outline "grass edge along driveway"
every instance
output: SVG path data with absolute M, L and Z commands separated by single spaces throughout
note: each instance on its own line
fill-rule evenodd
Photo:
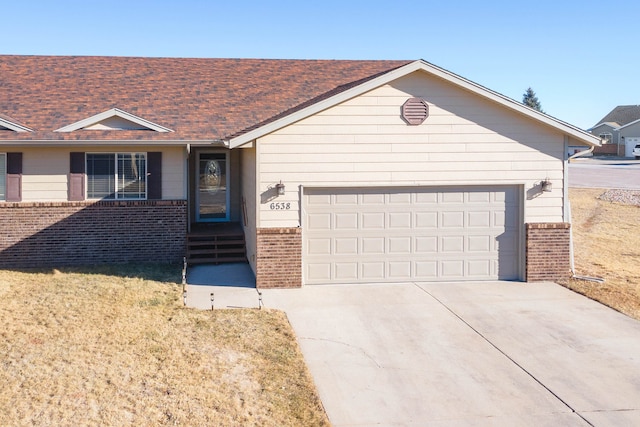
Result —
M 201 311 L 182 307 L 177 265 L 107 266 L 88 269 L 75 268 L 26 272 L 0 270 L 0 379 L 3 391 L 0 395 L 0 425 L 258 425 L 269 426 L 330 425 L 285 314 L 275 310 L 229 310 Z

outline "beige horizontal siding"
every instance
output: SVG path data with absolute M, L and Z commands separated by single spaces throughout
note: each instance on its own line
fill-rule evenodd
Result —
M 256 273 L 257 234 L 257 220 L 255 214 L 259 195 L 256 194 L 256 150 L 253 146 L 252 148 L 241 149 L 240 153 L 242 197 L 243 197 L 245 204 L 247 222 L 244 224 L 244 217 L 242 220 L 243 227 L 245 231 L 246 251 L 248 261 L 254 273 Z
M 40 147 L 14 147 L 9 151 L 19 151 L 23 153 L 22 200 L 26 202 L 59 201 L 66 201 L 68 197 L 68 181 L 70 152 L 146 152 L 159 151 L 163 152 L 163 175 L 162 182 L 164 199 L 186 199 L 184 182 L 185 170 L 184 149 L 180 147 L 147 147 L 123 146 L 114 146 L 112 147 L 58 147 L 54 148 Z
M 18 148 L 23 153 L 22 168 L 23 172 L 22 177 L 22 200 L 26 202 L 43 201 L 65 201 L 68 199 L 67 194 L 67 179 L 69 171 L 69 151 L 62 149 L 48 148 L 44 147 L 42 148 Z
M 426 74 L 417 72 L 284 128 L 257 141 L 259 157 L 259 193 L 265 193 L 279 181 L 284 182 L 288 192 L 272 201 L 292 203 L 289 211 L 271 210 L 270 203 L 260 199 L 260 227 L 288 227 L 301 225 L 297 207 L 301 196 L 300 188 L 306 186 L 331 187 L 357 187 L 469 185 L 522 185 L 527 194 L 523 194 L 525 221 L 558 222 L 563 220 L 562 188 L 563 182 L 564 136 L 558 131 Z M 401 106 L 409 97 L 423 97 L 429 105 L 430 115 L 422 125 L 408 126 L 400 116 Z M 551 178 L 554 190 L 550 193 L 534 194 L 536 185 L 545 178 Z

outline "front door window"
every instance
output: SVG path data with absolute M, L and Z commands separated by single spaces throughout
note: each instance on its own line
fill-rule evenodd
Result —
M 228 187 L 228 164 L 227 153 L 207 153 L 206 152 L 198 154 L 197 212 L 197 221 L 225 221 L 229 220 L 228 200 L 229 196 Z

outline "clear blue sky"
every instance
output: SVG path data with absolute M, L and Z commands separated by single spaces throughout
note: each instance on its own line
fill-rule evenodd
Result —
M 640 3 L 636 0 L 611 0 L 606 2 L 549 0 L 515 1 L 390 0 L 350 1 L 322 0 L 275 1 L 135 0 L 124 1 L 62 0 L 3 0 L 0 28 L 1 54 L 266 58 L 337 59 L 423 59 L 517 100 L 530 85 L 547 113 L 582 128 L 590 127 L 617 105 L 640 104 L 640 69 L 638 21 L 640 17 Z

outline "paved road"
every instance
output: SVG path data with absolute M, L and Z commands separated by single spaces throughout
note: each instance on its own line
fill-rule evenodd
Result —
M 640 161 L 630 160 L 609 160 L 587 159 L 578 159 L 569 164 L 569 186 L 577 188 L 616 188 L 640 190 Z

